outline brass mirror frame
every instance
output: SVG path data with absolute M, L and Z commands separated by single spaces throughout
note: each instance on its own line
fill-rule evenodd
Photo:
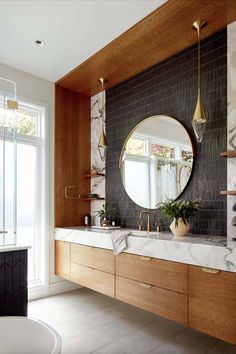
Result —
M 121 170 L 122 164 L 123 164 L 122 159 L 127 142 L 132 135 L 140 125 L 141 125 L 146 121 L 154 118 L 155 117 L 159 117 L 159 116 L 163 117 L 167 117 L 172 119 L 176 121 L 183 127 L 187 134 L 189 138 L 192 147 L 193 159 L 191 174 L 190 175 L 188 181 L 185 186 L 181 192 L 175 200 L 179 199 L 189 184 L 191 180 L 195 165 L 196 150 L 194 141 L 189 129 L 181 122 L 177 119 L 173 117 L 162 114 L 158 114 L 156 115 L 155 115 L 144 118 L 134 127 L 125 140 L 122 147 L 119 160 L 119 170 Z M 136 203 L 133 199 L 129 197 L 135 204 L 144 209 L 154 210 L 156 208 L 149 208 L 143 207 Z M 120 173 L 120 177 L 121 177 L 122 184 L 127 195 L 129 196 L 125 189 L 121 175 L 121 171 Z

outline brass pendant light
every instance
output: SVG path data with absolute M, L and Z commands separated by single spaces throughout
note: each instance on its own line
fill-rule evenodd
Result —
M 101 84 L 102 88 L 102 110 L 101 108 L 102 114 L 101 113 L 102 123 L 102 131 L 99 139 L 98 146 L 98 150 L 102 161 L 105 161 L 107 152 L 108 146 L 104 129 L 104 125 L 105 109 L 104 90 L 104 83 L 107 82 L 107 79 L 103 78 L 101 78 L 98 80 Z
M 198 90 L 196 107 L 194 113 L 192 121 L 192 124 L 197 141 L 200 142 L 202 141 L 206 124 L 206 117 L 201 99 L 201 86 L 200 57 L 200 32 L 202 28 L 206 25 L 205 21 L 200 20 L 193 22 L 192 29 L 197 30 L 198 42 Z

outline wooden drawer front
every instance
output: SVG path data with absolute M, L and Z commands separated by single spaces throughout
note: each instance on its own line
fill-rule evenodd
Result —
M 228 272 L 220 271 L 216 274 L 203 271 L 201 267 L 190 266 L 189 271 L 189 325 L 194 328 L 201 331 L 226 341 L 236 344 L 236 274 Z
M 133 280 L 128 279 L 117 276 L 116 279 L 116 298 L 120 300 L 128 303 L 148 311 L 155 313 L 159 315 L 175 321 L 182 324 L 187 325 L 187 295 L 181 294 L 164 289 L 149 285 L 144 283 L 140 283 Z
M 187 294 L 188 274 L 188 265 L 179 263 L 155 259 L 151 258 L 127 254 L 123 253 L 116 257 L 116 274 L 123 277 L 154 285 L 160 287 L 182 293 Z
M 56 240 L 55 243 L 55 274 L 64 278 L 70 280 L 70 243 L 68 242 L 60 241 Z
M 114 256 L 112 252 L 112 251 L 94 247 L 86 246 L 75 244 L 71 244 L 71 262 L 83 265 L 110 273 L 114 274 Z
M 71 281 L 92 289 L 99 292 L 109 296 L 114 297 L 114 283 L 115 279 L 114 275 L 94 269 L 84 266 L 73 263 L 71 263 Z

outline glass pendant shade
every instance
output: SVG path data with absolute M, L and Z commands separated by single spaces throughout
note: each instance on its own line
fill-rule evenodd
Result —
M 105 133 L 104 130 L 104 121 L 102 120 L 102 131 L 99 140 L 98 145 L 98 149 L 100 157 L 102 161 L 105 161 L 107 152 L 108 146 Z M 108 80 L 104 78 L 100 78 L 99 81 L 101 83 L 102 89 L 102 100 L 103 114 L 101 117 L 103 120 L 103 118 L 105 115 L 105 107 L 104 90 L 104 83 Z
M 105 134 L 103 129 L 102 128 L 102 132 L 99 139 L 98 148 L 101 160 L 104 161 L 105 161 L 106 157 L 107 149 L 108 149 L 108 145 L 107 143 Z
M 202 142 L 206 124 L 206 117 L 201 99 L 201 74 L 200 70 L 201 66 L 200 61 L 200 32 L 201 28 L 205 26 L 205 21 L 204 21 L 199 20 L 194 22 L 192 26 L 194 30 L 197 30 L 198 42 L 198 76 L 197 80 L 198 88 L 198 94 L 197 101 L 192 121 L 192 124 L 196 138 L 198 142 Z
M 198 142 L 202 142 L 203 137 L 205 129 L 206 123 L 206 118 L 205 114 L 200 97 L 200 95 L 198 95 L 197 103 L 196 106 L 193 117 L 192 124 L 196 138 Z

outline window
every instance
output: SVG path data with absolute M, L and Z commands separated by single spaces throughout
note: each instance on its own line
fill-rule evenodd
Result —
M 127 154 L 138 155 L 144 155 L 146 151 L 145 146 L 145 141 L 144 139 L 134 138 L 129 138 L 129 139 L 126 145 L 125 149 Z
M 45 108 L 23 102 L 19 102 L 19 106 L 17 114 L 17 126 L 16 128 L 17 134 L 16 138 L 17 142 L 17 171 L 16 175 L 17 215 L 17 243 L 26 244 L 32 246 L 28 253 L 28 280 L 30 285 L 43 283 L 43 273 L 40 265 L 43 254 L 42 250 L 44 230 L 43 228 L 45 216 L 44 194 L 45 176 Z M 5 129 L 9 137 L 6 141 L 5 148 L 5 157 L 6 161 L 12 161 L 13 157 L 13 143 L 11 138 L 12 128 L 12 120 L 10 114 L 0 106 L 0 126 L 4 123 Z M 6 185 L 6 193 L 11 194 L 11 188 Z M 9 167 L 9 175 L 14 174 Z M 2 173 L 0 169 L 0 180 Z
M 148 166 L 147 162 L 143 161 L 139 160 L 141 161 L 129 160 L 127 159 L 125 162 L 125 176 L 124 180 L 125 188 L 131 198 L 137 202 L 137 204 L 141 205 L 145 205 L 145 204 L 148 199 L 149 195 L 149 191 L 147 190 L 148 170 Z
M 170 159 L 175 159 L 175 149 L 174 147 L 164 146 L 156 143 L 152 143 L 151 146 L 151 151 L 152 155 L 163 158 Z
M 191 172 L 191 164 L 193 159 L 193 155 L 189 146 L 177 141 L 154 137 L 145 133 L 134 134 L 129 138 L 125 148 L 125 157 L 123 161 L 125 165 L 122 171 L 123 175 L 122 177 L 125 188 L 129 196 L 139 205 L 150 207 L 169 198 L 175 199 L 185 187 Z

